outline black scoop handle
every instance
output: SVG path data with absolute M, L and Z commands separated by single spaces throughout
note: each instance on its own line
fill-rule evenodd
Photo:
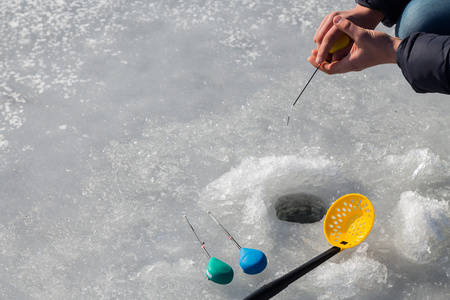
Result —
M 341 251 L 339 247 L 334 246 L 325 252 L 314 258 L 302 265 L 279 278 L 263 286 L 245 298 L 243 300 L 264 300 L 269 299 L 276 295 L 289 286 L 290 284 L 309 272 Z

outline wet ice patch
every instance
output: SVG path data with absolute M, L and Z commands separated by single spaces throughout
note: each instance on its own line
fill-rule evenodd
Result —
M 400 200 L 397 205 L 393 218 L 393 227 L 396 228 L 395 239 L 395 243 L 397 250 L 410 260 L 420 264 L 430 262 L 441 256 L 446 250 L 448 246 L 447 243 L 450 237 L 450 220 L 449 205 L 448 201 L 433 199 L 421 196 L 416 192 L 409 191 L 401 194 Z

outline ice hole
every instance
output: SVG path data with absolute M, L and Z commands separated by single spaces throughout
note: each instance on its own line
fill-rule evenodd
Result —
M 326 209 L 323 201 L 318 197 L 311 194 L 303 193 L 299 193 L 295 194 L 291 194 L 282 196 L 278 198 L 274 206 L 276 213 L 278 219 L 284 221 L 300 223 L 314 223 L 319 221 L 323 218 L 326 213 Z

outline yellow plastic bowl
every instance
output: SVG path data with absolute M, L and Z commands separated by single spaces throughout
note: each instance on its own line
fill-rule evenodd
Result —
M 331 245 L 341 248 L 341 250 L 355 246 L 362 242 L 368 235 L 373 227 L 375 216 L 374 210 L 372 205 L 368 198 L 360 194 L 348 194 L 335 201 L 329 209 L 325 217 L 324 226 L 324 234 Z

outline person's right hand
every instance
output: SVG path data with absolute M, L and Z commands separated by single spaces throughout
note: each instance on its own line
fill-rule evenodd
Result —
M 316 63 L 319 64 L 327 59 L 331 61 L 336 61 L 341 59 L 347 55 L 352 47 L 352 42 L 345 48 L 336 52 L 329 58 L 329 52 L 333 45 L 343 33 L 334 26 L 333 21 L 334 17 L 338 15 L 365 29 L 373 29 L 380 23 L 384 16 L 384 15 L 381 11 L 370 9 L 360 5 L 358 5 L 354 8 L 347 11 L 333 12 L 325 16 L 315 34 L 314 41 L 317 45 Z
M 328 74 L 335 74 L 353 71 L 359 71 L 376 65 L 396 62 L 396 51 L 402 39 L 390 36 L 383 32 L 366 29 L 358 26 L 346 19 L 338 15 L 334 18 L 333 22 L 336 29 L 349 36 L 354 42 L 350 52 L 340 60 L 329 63 L 325 62 L 320 64 L 320 70 Z M 318 51 L 315 48 L 308 60 L 314 67 L 318 67 L 317 60 Z

